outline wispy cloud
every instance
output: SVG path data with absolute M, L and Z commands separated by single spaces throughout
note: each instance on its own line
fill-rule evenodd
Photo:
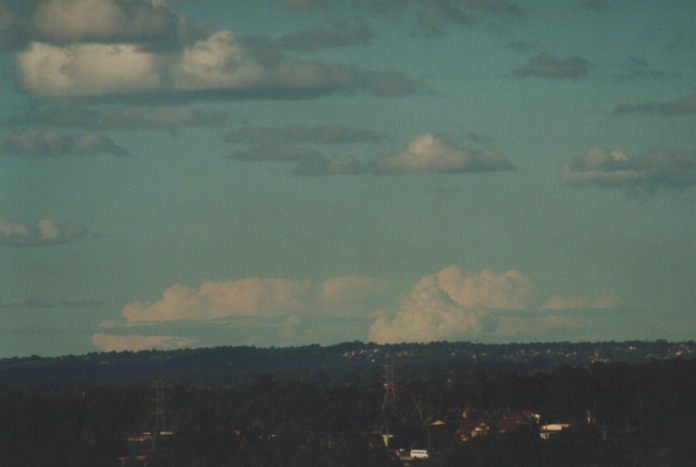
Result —
M 269 161 L 284 162 L 295 162 L 307 159 L 312 159 L 321 156 L 320 152 L 314 149 L 310 148 L 289 145 L 271 144 L 264 144 L 237 150 L 233 153 L 226 156 L 227 159 L 249 162 Z
M 670 76 L 669 73 L 659 70 L 650 67 L 648 61 L 642 57 L 631 56 L 629 59 L 629 69 L 616 75 L 616 79 L 620 81 L 630 81 L 638 79 L 661 79 Z
M 19 247 L 30 247 L 63 244 L 76 240 L 86 235 L 86 230 L 84 227 L 70 223 L 58 223 L 49 219 L 42 219 L 33 224 L 11 221 L 0 220 L 0 246 L 1 244 Z
M 651 102 L 646 102 L 634 104 L 620 104 L 615 107 L 614 114 L 621 115 L 632 113 L 643 113 L 654 114 L 664 116 L 675 116 L 692 115 L 696 114 L 696 94 L 681 99 L 659 103 Z
M 129 154 L 126 150 L 118 145 L 110 138 L 91 131 L 77 135 L 63 135 L 55 130 L 47 128 L 30 128 L 18 132 L 5 139 L 0 139 L 0 154 L 9 154 L 36 157 L 53 157 L 71 154 L 88 155 L 108 154 L 122 156 Z
M 560 58 L 545 54 L 539 54 L 529 59 L 528 63 L 524 66 L 516 69 L 511 73 L 515 76 L 524 77 L 536 77 L 554 79 L 576 79 L 586 75 L 589 69 L 589 62 L 582 57 L 574 56 Z
M 144 106 L 128 106 L 93 109 L 81 107 L 64 106 L 42 107 L 32 107 L 22 114 L 12 119 L 7 123 L 37 125 L 43 125 L 55 127 L 76 127 L 97 130 L 139 130 L 176 131 L 189 126 L 207 127 L 220 125 L 229 120 L 229 113 L 212 109 L 198 108 L 187 106 L 174 106 L 164 105 L 148 107 Z
M 363 20 L 358 18 L 352 21 L 342 20 L 337 20 L 329 22 L 327 27 L 319 28 L 301 32 L 285 36 L 277 41 L 284 48 L 304 52 L 330 48 L 346 47 L 357 45 L 366 45 L 371 42 L 374 34 L 368 24 Z
M 566 185 L 574 187 L 615 187 L 644 188 L 650 190 L 662 188 L 684 189 L 696 185 L 696 153 L 661 150 L 655 150 L 642 157 L 632 157 L 619 150 L 612 150 L 599 146 L 591 146 L 584 155 L 569 163 L 562 165 L 560 171 L 561 179 Z
M 358 142 L 377 142 L 384 138 L 372 130 L 352 129 L 339 124 L 331 124 L 316 126 L 310 126 L 302 124 L 293 124 L 284 128 L 262 127 L 244 127 L 227 133 L 224 139 L 230 142 L 242 142 L 265 143 L 274 142 L 328 144 L 344 144 Z

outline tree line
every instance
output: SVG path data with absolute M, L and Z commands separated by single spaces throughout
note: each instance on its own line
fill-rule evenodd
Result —
M 430 453 L 428 461 L 414 461 L 411 465 L 538 466 L 572 465 L 583 466 L 658 466 L 689 465 L 696 456 L 696 359 L 676 359 L 634 363 L 597 363 L 587 366 L 561 365 L 550 371 L 530 374 L 476 367 L 458 379 L 446 374 L 430 377 L 404 376 L 397 364 L 396 397 L 387 414 L 384 409 L 385 382 L 348 373 L 332 381 L 285 378 L 262 372 L 244 384 L 204 386 L 190 382 L 168 382 L 158 411 L 153 381 L 116 385 L 74 381 L 0 388 L 0 457 L 3 465 L 42 467 L 144 465 L 135 455 L 147 455 L 147 465 L 224 467 L 241 466 L 402 466 L 394 451 L 400 447 L 407 448 L 427 442 Z M 464 440 L 462 427 L 485 422 L 492 428 L 516 415 L 532 411 L 540 417 L 505 433 L 491 428 L 490 435 Z M 156 415 L 160 429 L 174 433 L 156 444 L 128 442 L 128 434 L 152 432 Z M 565 423 L 571 426 L 545 441 L 539 436 L 542 424 Z M 390 446 L 384 446 L 386 432 L 398 435 Z M 395 444 L 400 435 L 412 444 Z

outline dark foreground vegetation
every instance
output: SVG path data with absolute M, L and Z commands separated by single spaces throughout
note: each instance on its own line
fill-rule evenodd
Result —
M 418 466 L 689 466 L 696 456 L 696 360 L 681 357 L 636 363 L 598 361 L 584 365 L 562 364 L 548 371 L 524 372 L 481 366 L 464 370 L 441 368 L 419 374 L 394 352 L 374 365 L 382 371 L 355 372 L 300 378 L 261 373 L 233 383 L 205 384 L 181 377 L 163 384 L 148 378 L 121 384 L 72 380 L 0 386 L 0 466 L 58 467 L 107 466 L 227 467 L 236 466 Z M 428 460 L 409 460 L 410 449 L 427 449 Z M 386 381 L 384 368 L 393 362 L 395 377 Z

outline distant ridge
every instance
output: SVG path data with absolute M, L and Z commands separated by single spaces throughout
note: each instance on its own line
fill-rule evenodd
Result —
M 269 347 L 233 346 L 209 348 L 128 352 L 98 352 L 75 356 L 47 357 L 32 356 L 0 359 L 0 385 L 11 387 L 69 383 L 90 384 L 145 384 L 162 379 L 170 383 L 197 386 L 215 386 L 243 384 L 252 381 L 260 374 L 271 374 L 277 378 L 349 384 L 377 381 L 381 378 L 387 354 L 396 361 L 398 374 L 403 377 L 427 379 L 445 377 L 449 379 L 465 378 L 473 372 L 481 369 L 491 372 L 510 371 L 527 374 L 550 371 L 561 365 L 580 367 L 611 362 L 638 363 L 659 359 L 696 358 L 696 343 L 692 341 L 671 342 L 661 339 L 656 341 L 512 343 L 506 344 L 489 344 L 466 342 L 450 342 L 379 344 L 355 341 L 326 346 L 316 344 L 296 347 Z

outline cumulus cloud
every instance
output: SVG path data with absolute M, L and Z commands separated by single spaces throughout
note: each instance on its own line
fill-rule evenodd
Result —
M 353 156 L 327 156 L 313 149 L 294 146 L 267 144 L 238 150 L 226 158 L 242 161 L 280 161 L 297 163 L 293 174 L 301 176 L 354 175 L 360 174 L 397 175 L 413 173 L 453 173 L 515 170 L 514 166 L 503 156 L 491 149 L 472 149 L 459 147 L 447 137 L 426 132 L 414 138 L 405 150 L 395 154 L 378 157 L 370 161 L 364 162 Z M 283 130 L 264 128 L 244 129 L 228 137 L 235 140 L 259 140 L 294 139 L 302 141 L 354 140 L 369 136 L 369 133 L 358 133 L 354 130 L 349 131 L 341 127 L 328 127 L 310 128 L 299 126 Z
M 505 157 L 491 149 L 475 150 L 459 147 L 446 137 L 430 133 L 425 133 L 412 140 L 407 149 L 397 154 L 377 158 L 374 162 L 374 171 L 379 174 L 397 174 L 421 172 L 442 173 L 512 170 L 514 166 L 507 161 Z
M 64 244 L 78 239 L 86 235 L 86 229 L 81 226 L 69 223 L 58 223 L 49 219 L 42 219 L 33 224 L 18 222 L 0 220 L 0 244 L 9 245 L 19 247 L 27 247 L 51 245 Z
M 566 185 L 576 187 L 631 187 L 652 189 L 659 188 L 686 188 L 696 185 L 696 153 L 688 153 L 675 151 L 655 150 L 643 157 L 631 157 L 621 151 L 604 148 L 600 146 L 591 146 L 583 156 L 572 162 L 562 165 L 560 171 L 561 179 Z
M 45 108 L 32 108 L 19 118 L 14 119 L 14 123 L 55 126 L 88 128 L 96 130 L 152 130 L 175 131 L 187 126 L 217 126 L 229 120 L 229 113 L 217 110 L 184 106 L 159 105 L 161 106 L 127 106 L 107 108 L 103 108 L 96 110 L 78 107 L 60 106 Z
M 235 316 L 245 316 L 266 315 L 297 310 L 303 302 L 310 286 L 309 281 L 297 280 L 248 278 L 246 279 L 203 283 L 198 290 L 178 284 L 170 287 L 165 291 L 162 299 L 152 304 L 137 302 L 124 306 L 123 315 L 128 323 L 135 323 L 182 320 L 204 320 Z
M 471 338 L 494 330 L 496 326 L 495 318 L 489 309 L 522 309 L 527 306 L 534 289 L 531 279 L 517 270 L 511 270 L 499 275 L 487 269 L 478 274 L 466 273 L 454 265 L 421 279 L 407 296 L 402 299 L 399 309 L 391 316 L 381 316 L 370 326 L 370 340 L 378 342 L 395 342 L 412 341 L 423 342 L 452 339 Z
M 186 347 L 191 345 L 195 342 L 191 339 L 183 337 L 171 336 L 130 335 L 119 335 L 100 333 L 95 333 L 92 337 L 92 343 L 97 347 L 104 351 L 109 352 L 114 351 L 118 352 L 123 351 L 138 351 L 151 349 L 164 350 L 171 350 Z
M 571 321 L 552 313 L 567 310 L 592 310 L 607 309 L 616 306 L 616 299 L 609 296 L 597 298 L 552 296 L 541 306 L 536 294 L 534 281 L 523 272 L 513 269 L 500 273 L 486 269 L 477 274 L 467 272 L 456 266 L 450 266 L 420 279 L 410 292 L 401 299 L 398 309 L 384 311 L 370 326 L 369 339 L 378 342 L 424 342 L 442 340 L 469 339 L 485 336 L 512 336 L 537 332 L 543 328 L 566 326 Z
M 314 126 L 302 124 L 293 124 L 284 128 L 266 127 L 245 127 L 226 133 L 225 140 L 232 142 L 252 142 L 257 143 L 278 142 L 301 143 L 330 144 L 343 144 L 357 142 L 376 142 L 383 139 L 378 133 L 368 130 L 349 128 L 336 123 Z
M 353 303 L 384 290 L 391 282 L 387 280 L 368 276 L 341 276 L 326 280 L 322 283 L 314 285 L 309 280 L 295 280 L 278 278 L 262 279 L 254 277 L 236 280 L 203 283 L 197 290 L 180 284 L 176 284 L 166 289 L 161 300 L 154 303 L 133 302 L 125 306 L 122 312 L 127 325 L 166 321 L 197 320 L 208 320 L 231 317 L 261 317 L 276 316 L 315 308 L 328 301 L 334 304 L 342 302 Z M 114 327 L 115 323 L 107 320 L 101 327 Z
M 16 133 L 5 139 L 0 139 L 0 153 L 39 157 L 50 157 L 70 154 L 87 155 L 108 154 L 120 156 L 128 155 L 127 151 L 119 146 L 110 138 L 91 131 L 80 135 L 72 135 L 64 136 L 55 130 L 46 128 L 29 128 Z
M 367 23 L 363 20 L 357 19 L 353 21 L 339 20 L 333 21 L 328 24 L 329 28 L 320 28 L 285 36 L 278 40 L 281 46 L 288 49 L 299 51 L 310 51 L 328 48 L 333 48 L 357 45 L 365 45 L 371 42 L 374 34 Z
M 29 31 L 33 37 L 43 41 L 56 43 L 87 42 L 160 41 L 166 38 L 174 38 L 180 23 L 180 18 L 160 2 L 145 0 L 131 0 L 127 1 L 111 0 L 44 0 L 36 3 L 29 20 Z
M 560 58 L 545 54 L 539 54 L 529 59 L 527 65 L 514 70 L 512 75 L 522 77 L 537 77 L 555 79 L 575 79 L 586 75 L 589 69 L 589 63 L 586 59 L 576 56 Z
M 615 107 L 614 113 L 618 115 L 633 113 L 646 113 L 664 116 L 674 116 L 691 115 L 696 114 L 696 94 L 681 99 L 659 103 L 647 102 L 635 104 L 620 104 Z
M 421 84 L 395 73 L 382 73 L 368 72 L 348 67 L 296 61 L 252 47 L 248 48 L 228 30 L 220 30 L 177 51 L 158 51 L 146 49 L 135 43 L 81 43 L 62 46 L 41 42 L 33 42 L 28 48 L 17 54 L 18 70 L 22 87 L 32 94 L 50 99 L 93 98 L 151 94 L 216 95 L 229 98 L 273 97 L 281 98 L 317 96 L 334 92 L 367 89 L 379 96 L 393 96 L 416 92 L 422 88 Z

